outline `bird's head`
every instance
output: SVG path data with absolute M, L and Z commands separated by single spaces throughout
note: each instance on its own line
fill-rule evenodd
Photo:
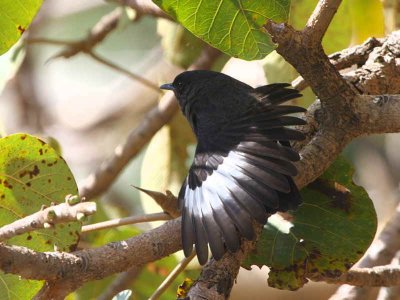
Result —
M 197 70 L 195 71 L 187 71 L 180 74 L 176 77 L 172 83 L 164 84 L 159 87 L 162 89 L 169 90 L 173 91 L 182 109 L 189 103 L 197 100 L 204 92 L 204 88 L 212 86 L 214 81 L 218 77 L 220 80 L 222 76 L 227 76 L 217 72 L 202 70 Z

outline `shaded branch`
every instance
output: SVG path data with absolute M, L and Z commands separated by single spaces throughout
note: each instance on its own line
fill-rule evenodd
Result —
M 55 40 L 44 38 L 34 38 L 30 37 L 24 41 L 30 44 L 41 43 L 45 43 L 57 45 L 67 45 L 67 47 L 55 57 L 62 57 L 69 58 L 81 52 L 89 52 L 96 46 L 104 40 L 112 31 L 116 29 L 120 19 L 122 12 L 121 8 L 117 8 L 101 18 L 89 32 L 86 37 L 78 41 L 67 41 Z
M 85 53 L 98 62 L 117 71 L 142 84 L 160 93 L 158 85 L 126 69 L 111 62 L 95 53 L 94 48 L 100 43 L 115 29 L 116 29 L 122 14 L 121 8 L 116 8 L 114 11 L 102 17 L 98 23 L 93 27 L 85 38 L 77 41 L 67 41 L 42 38 L 29 38 L 25 40 L 26 43 L 33 44 L 42 43 L 56 45 L 62 45 L 66 47 L 50 59 L 63 57 L 68 59 L 80 53 Z

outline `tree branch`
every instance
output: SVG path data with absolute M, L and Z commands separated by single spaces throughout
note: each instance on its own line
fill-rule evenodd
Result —
M 353 65 L 357 65 L 361 66 L 366 62 L 372 50 L 379 46 L 382 46 L 382 39 L 370 38 L 363 43 L 364 44 L 354 46 L 332 54 L 329 57 L 330 62 L 334 65 L 337 70 L 341 70 L 352 67 Z M 305 89 L 308 85 L 304 79 L 300 76 L 294 80 L 293 79 L 292 86 L 297 89 L 301 90 Z
M 82 226 L 81 233 L 85 233 L 98 230 L 118 227 L 121 226 L 140 223 L 157 221 L 170 220 L 171 216 L 166 213 L 154 213 L 150 214 L 135 216 L 130 216 L 130 217 L 114 219 L 102 222 Z
M 400 266 L 387 265 L 385 266 L 381 266 L 369 268 L 355 268 L 343 274 L 337 278 L 315 277 L 310 278 L 314 281 L 323 281 L 328 283 L 337 284 L 348 284 L 354 286 L 367 286 L 371 287 L 392 286 L 396 286 L 400 285 Z
M 0 228 L 0 242 L 11 238 L 15 236 L 36 230 L 42 228 L 53 226 L 55 224 L 71 222 L 79 220 L 81 217 L 90 215 L 96 212 L 96 202 L 84 202 L 73 205 L 67 203 L 63 203 L 49 207 L 45 209 L 11 223 Z
M 343 0 L 320 0 L 317 5 L 314 11 L 310 17 L 303 32 L 305 36 L 306 34 L 312 41 L 309 42 L 316 44 L 321 44 L 323 37 L 339 7 L 342 1 Z
M 181 249 L 180 230 L 180 219 L 171 220 L 159 227 L 124 241 L 111 243 L 101 247 L 92 249 L 87 249 L 71 253 L 61 252 L 37 252 L 24 247 L 0 244 L 0 269 L 6 273 L 18 274 L 22 277 L 28 279 L 41 280 L 45 280 L 49 282 L 48 286 L 52 286 L 59 282 L 67 288 L 62 292 L 66 295 L 86 282 L 91 280 L 103 278 L 112 274 L 122 272 L 133 266 L 140 266 L 167 256 Z

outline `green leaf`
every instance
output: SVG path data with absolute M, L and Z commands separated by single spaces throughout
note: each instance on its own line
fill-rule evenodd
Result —
M 0 139 L 0 227 L 38 211 L 45 205 L 49 206 L 53 203 L 62 203 L 67 194 L 77 194 L 78 190 L 74 178 L 65 161 L 49 145 L 34 137 L 26 134 L 14 134 Z M 55 245 L 59 251 L 69 251 L 74 249 L 79 237 L 80 223 L 59 224 L 49 229 L 42 229 L 14 237 L 7 241 L 8 244 L 24 246 L 37 251 L 54 251 Z M 0 283 L 0 299 L 20 299 L 19 295 L 34 295 L 41 286 L 41 282 L 21 280 L 15 275 L 5 275 L 0 273 Z
M 232 0 L 222 0 L 218 1 L 210 0 L 204 0 L 200 1 L 194 0 L 152 0 L 161 8 L 195 35 L 216 48 L 232 56 L 248 60 L 260 59 L 264 57 L 274 49 L 274 45 L 263 27 L 267 20 L 271 19 L 277 22 L 283 22 L 287 20 L 289 12 L 290 0 L 270 0 L 254 1 Z
M 0 8 L 1 6 L 0 15 L 0 55 L 6 52 L 13 45 L 18 41 L 20 37 L 27 28 L 38 11 L 44 0 L 17 1 L 11 0 L 0 0 Z
M 353 169 L 343 158 L 339 158 L 321 177 L 301 191 L 304 202 L 296 212 L 286 220 L 278 215 L 272 216 L 265 226 L 255 252 L 248 257 L 244 265 L 248 268 L 252 265 L 264 266 L 270 266 L 269 285 L 281 289 L 295 290 L 303 286 L 309 275 L 321 275 L 327 277 L 336 277 L 347 270 L 363 256 L 373 239 L 377 228 L 377 219 L 373 204 L 365 190 L 352 182 Z

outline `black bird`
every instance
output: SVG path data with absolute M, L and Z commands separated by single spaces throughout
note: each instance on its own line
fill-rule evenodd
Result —
M 278 211 L 285 211 L 296 208 L 301 202 L 299 192 L 292 178 L 298 173 L 293 162 L 299 160 L 299 155 L 290 146 L 289 141 L 303 140 L 304 136 L 298 131 L 284 127 L 294 125 L 304 125 L 306 121 L 288 114 L 306 111 L 299 107 L 279 104 L 301 96 L 297 90 L 288 88 L 289 84 L 277 83 L 254 88 L 222 73 L 198 70 L 184 72 L 177 76 L 172 84 L 165 84 L 160 87 L 174 92 L 183 113 L 188 120 L 198 140 L 193 163 L 178 195 L 182 217 L 182 243 L 185 256 L 191 255 L 194 243 L 199 263 L 204 265 L 208 259 L 208 244 L 215 260 L 219 260 L 226 251 L 235 252 L 239 249 L 241 236 L 249 240 L 254 239 L 253 220 L 265 224 L 269 215 Z

